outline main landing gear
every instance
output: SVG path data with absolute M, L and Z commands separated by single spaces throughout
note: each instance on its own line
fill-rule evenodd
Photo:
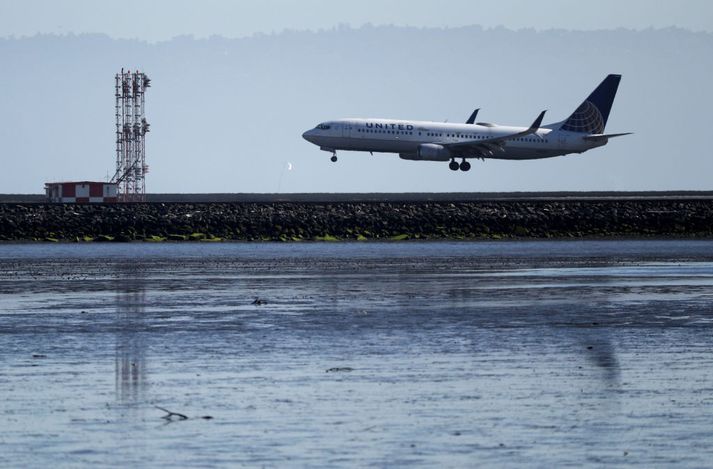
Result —
M 466 172 L 470 170 L 471 168 L 471 164 L 465 160 L 465 157 L 462 162 L 460 164 L 455 161 L 453 158 L 449 164 L 449 169 L 453 171 L 456 171 L 460 169 L 461 171 Z

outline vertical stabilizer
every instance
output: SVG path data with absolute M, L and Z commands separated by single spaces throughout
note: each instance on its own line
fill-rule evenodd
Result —
M 603 134 L 607 123 L 608 119 L 618 88 L 621 79 L 621 75 L 609 75 L 605 79 L 577 109 L 562 125 L 561 130 L 590 134 Z

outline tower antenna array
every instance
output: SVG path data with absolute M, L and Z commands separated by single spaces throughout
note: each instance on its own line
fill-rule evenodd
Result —
M 145 202 L 145 176 L 148 170 L 145 160 L 145 136 L 150 127 L 145 118 L 145 93 L 151 81 L 147 75 L 138 71 L 123 70 L 115 76 L 116 128 L 116 171 L 111 181 L 118 184 L 118 197 L 121 202 Z

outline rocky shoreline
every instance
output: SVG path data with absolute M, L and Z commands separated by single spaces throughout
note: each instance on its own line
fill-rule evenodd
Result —
M 545 201 L 541 200 L 447 202 L 364 202 L 309 203 L 297 202 L 251 203 L 159 203 L 91 205 L 33 204 L 0 204 L 0 240 L 5 241 L 207 241 L 235 240 L 250 241 L 455 239 L 553 238 L 604 237 L 670 237 L 713 238 L 713 200 L 600 200 Z

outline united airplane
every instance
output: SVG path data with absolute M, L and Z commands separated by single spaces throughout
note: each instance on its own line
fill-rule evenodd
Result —
M 479 110 L 474 111 L 465 124 L 458 124 L 420 121 L 378 119 L 343 119 L 324 122 L 303 134 L 303 138 L 332 154 L 331 161 L 337 162 L 337 151 L 357 151 L 375 153 L 395 153 L 405 160 L 450 162 L 449 168 L 454 171 L 468 171 L 472 168 L 467 159 L 486 159 L 523 160 L 549 158 L 575 153 L 582 153 L 607 144 L 609 139 L 630 134 L 626 133 L 605 134 L 605 129 L 615 96 L 621 79 L 621 75 L 609 75 L 574 112 L 570 117 L 563 121 L 543 126 L 542 122 L 546 111 L 542 112 L 529 127 L 506 126 L 476 121 Z

